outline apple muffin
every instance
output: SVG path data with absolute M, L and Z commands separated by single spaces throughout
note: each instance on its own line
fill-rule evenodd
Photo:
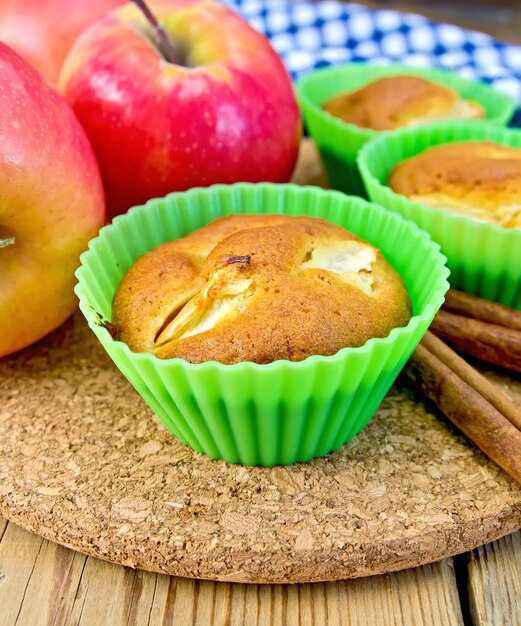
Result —
M 412 75 L 397 75 L 382 78 L 371 82 L 358 90 L 337 95 L 323 105 L 324 110 L 345 122 L 376 131 L 384 131 L 416 126 L 436 121 L 447 120 L 477 119 L 486 117 L 486 113 L 482 106 L 476 102 L 462 99 L 456 91 L 420 77 Z
M 395 192 L 406 196 L 411 200 L 435 208 L 466 216 L 478 221 L 492 223 L 505 228 L 521 228 L 521 150 L 487 141 L 466 141 L 439 145 L 428 149 L 418 155 L 405 160 L 395 166 L 390 175 L 388 184 Z
M 346 230 L 319 218 L 278 215 L 232 215 L 215 221 L 180 239 L 165 243 L 140 257 L 124 276 L 114 296 L 112 322 L 118 329 L 120 338 L 135 352 L 149 352 L 162 359 L 176 357 L 195 363 L 213 360 L 227 364 L 249 361 L 263 364 L 282 359 L 300 361 L 312 355 L 332 355 L 342 348 L 360 346 L 373 337 L 386 337 L 394 327 L 406 325 L 411 317 L 411 304 L 402 279 L 377 249 Z

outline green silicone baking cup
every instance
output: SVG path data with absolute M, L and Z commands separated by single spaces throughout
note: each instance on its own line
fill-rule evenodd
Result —
M 385 76 L 406 74 L 419 76 L 455 90 L 465 99 L 474 100 L 481 104 L 487 111 L 487 122 L 499 125 L 507 125 L 516 109 L 515 103 L 506 96 L 479 82 L 466 79 L 456 74 L 442 70 L 406 67 L 402 65 L 374 65 L 363 63 L 355 63 L 347 65 L 324 68 L 305 75 L 297 84 L 297 90 L 307 129 L 317 146 L 332 187 L 350 193 L 365 195 L 365 189 L 356 165 L 356 158 L 359 151 L 366 142 L 382 133 L 347 123 L 329 114 L 321 108 L 324 103 L 337 94 L 358 89 L 368 83 Z
M 359 156 L 358 165 L 371 200 L 415 222 L 438 242 L 447 258 L 451 274 L 450 280 L 451 286 L 514 308 L 521 309 L 521 230 L 503 228 L 425 206 L 393 192 L 386 184 L 392 168 L 402 160 L 420 153 L 431 146 L 452 142 L 474 140 L 488 140 L 504 145 L 521 148 L 521 132 L 484 124 L 453 122 L 387 133 L 374 139 L 363 148 Z
M 101 230 L 81 258 L 76 289 L 82 311 L 92 329 L 115 363 L 170 431 L 184 443 L 213 458 L 249 465 L 291 464 L 327 454 L 355 436 L 367 423 L 442 304 L 448 286 L 445 259 L 434 242 L 413 223 L 360 199 L 312 187 L 243 183 L 229 186 L 221 185 L 172 194 L 132 209 Z M 359 348 L 346 348 L 331 356 L 312 356 L 301 362 L 278 361 L 265 365 L 244 362 L 233 365 L 225 365 L 212 361 L 194 365 L 181 359 L 161 360 L 148 353 L 133 353 L 125 343 L 114 340 L 100 321 L 100 317 L 110 321 L 113 295 L 124 273 L 140 255 L 166 241 L 181 237 L 218 217 L 233 213 L 277 213 L 318 216 L 345 227 L 377 246 L 403 277 L 412 301 L 414 315 L 406 327 L 393 329 L 387 338 L 372 339 Z

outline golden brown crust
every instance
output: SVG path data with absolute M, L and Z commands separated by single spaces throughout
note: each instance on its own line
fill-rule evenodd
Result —
M 461 99 L 455 91 L 417 76 L 402 75 L 386 77 L 376 80 L 353 92 L 337 95 L 326 103 L 323 108 L 332 115 L 354 125 L 379 131 L 390 130 L 427 123 L 435 120 L 454 119 L 472 119 L 485 117 L 485 111 L 478 103 Z
M 521 228 L 521 150 L 485 141 L 470 141 L 438 145 L 400 163 L 392 170 L 388 183 L 394 191 L 431 207 L 465 215 L 474 219 L 497 224 L 504 227 Z
M 116 292 L 113 305 L 113 323 L 120 327 L 121 337 L 133 351 L 148 351 L 161 358 L 179 357 L 195 363 L 214 360 L 229 364 L 244 361 L 267 363 L 278 359 L 301 360 L 313 354 L 332 355 L 342 347 L 363 345 L 370 337 L 385 337 L 393 327 L 406 325 L 411 315 L 409 298 L 400 277 L 376 249 L 342 228 L 317 218 L 270 215 L 235 215 L 217 220 L 182 239 L 164 244 L 142 256 L 127 272 Z M 201 253 L 203 249 L 210 252 L 205 260 Z

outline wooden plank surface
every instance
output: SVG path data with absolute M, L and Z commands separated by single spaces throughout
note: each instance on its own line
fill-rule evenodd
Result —
M 469 605 L 471 622 L 479 626 L 521 624 L 521 531 L 473 551 L 464 558 L 466 585 L 460 586 L 459 593 L 466 597 L 459 598 L 451 559 L 395 574 L 350 581 L 289 586 L 245 585 L 180 579 L 121 567 L 85 556 L 44 540 L 0 518 L 0 624 L 30 626 L 43 624 L 64 625 L 174 624 L 187 620 L 187 624 L 320 624 L 335 626 L 344 624 L 377 626 L 386 624 L 449 625 L 463 623 L 461 604 Z
M 129 569 L 85 556 L 44 540 L 0 518 L 0 625 L 5 626 L 28 626 L 77 624 L 83 626 L 142 624 L 153 626 L 164 624 L 223 625 L 281 625 L 294 624 L 382 626 L 390 624 L 426 626 L 463 624 L 452 559 L 395 574 L 350 581 L 293 585 L 248 585 L 191 580 Z
M 468 596 L 470 611 L 474 623 L 480 626 L 509 626 L 521 624 L 521 532 L 517 532 L 490 544 L 481 547 L 470 552 L 467 557 L 468 577 Z

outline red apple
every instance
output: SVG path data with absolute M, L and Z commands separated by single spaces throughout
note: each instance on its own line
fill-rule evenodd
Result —
M 115 6 L 123 4 L 124 0 L 43 0 L 0 0 L 0 40 L 14 49 L 39 70 L 52 85 L 56 82 L 61 66 L 70 47 L 83 29 L 93 21 Z
M 176 61 L 169 62 L 155 40 L 154 31 L 136 6 L 128 5 L 116 9 L 90 26 L 73 46 L 63 66 L 58 85 L 81 121 L 94 148 L 105 185 L 108 212 L 111 217 L 147 200 L 173 191 L 219 183 L 270 181 L 281 182 L 289 180 L 297 157 L 301 129 L 300 116 L 290 79 L 281 61 L 265 37 L 256 32 L 240 17 L 222 4 L 210 1 L 170 0 L 169 4 L 151 4 L 175 51 Z
M 102 184 L 93 152 L 82 128 L 62 96 L 44 82 L 39 73 L 10 48 L 0 42 L 0 334 L 0 357 L 15 351 L 33 342 L 58 326 L 72 313 L 76 305 L 73 289 L 75 283 L 74 272 L 79 263 L 79 256 L 104 221 L 104 205 Z

